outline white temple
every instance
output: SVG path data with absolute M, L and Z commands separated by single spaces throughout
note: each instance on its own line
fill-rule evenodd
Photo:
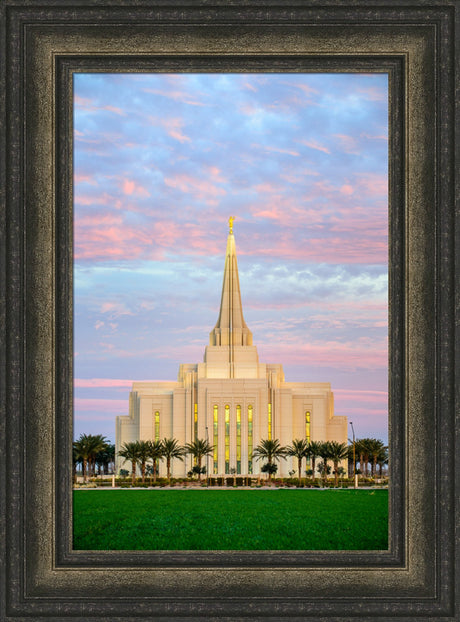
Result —
M 204 439 L 214 446 L 214 454 L 208 458 L 208 475 L 243 474 L 259 474 L 263 461 L 252 460 L 252 452 L 262 439 L 278 439 L 282 445 L 290 445 L 294 439 L 347 442 L 347 419 L 343 416 L 334 416 L 334 401 L 330 383 L 286 382 L 281 364 L 260 363 L 250 330 L 243 316 L 235 243 L 231 217 L 226 253 L 219 318 L 211 333 L 202 363 L 180 365 L 177 382 L 134 382 L 129 400 L 129 415 L 116 418 L 116 470 L 131 466 L 117 455 L 123 443 L 138 440 L 160 440 L 164 438 L 175 438 L 182 444 L 198 439 Z M 193 459 L 189 454 L 183 461 L 173 460 L 172 475 L 183 478 L 193 465 Z M 287 477 L 289 472 L 297 468 L 297 460 L 289 457 L 278 462 L 278 476 Z M 160 461 L 160 475 L 166 474 L 166 465 Z

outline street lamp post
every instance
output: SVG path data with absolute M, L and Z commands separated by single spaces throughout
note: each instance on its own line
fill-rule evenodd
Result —
M 351 429 L 352 427 L 353 441 L 353 470 L 354 488 L 357 488 L 358 486 L 356 471 L 356 465 L 355 444 L 355 434 L 353 424 L 350 420 Z
M 209 484 L 209 473 L 208 469 L 209 459 L 209 455 L 207 452 L 206 457 L 206 485 L 208 488 Z M 205 429 L 206 431 L 206 441 L 208 445 L 209 443 L 208 433 L 208 429 L 207 425 Z

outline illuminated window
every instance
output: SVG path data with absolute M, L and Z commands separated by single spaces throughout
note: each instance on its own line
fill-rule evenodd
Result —
M 160 439 L 160 414 L 158 410 L 156 410 L 154 415 L 155 421 L 155 441 L 159 441 Z
M 241 474 L 241 406 L 237 404 L 236 411 L 236 444 L 237 474 Z
M 268 439 L 271 440 L 272 438 L 272 405 L 270 402 L 268 405 Z
M 306 438 L 307 442 L 310 442 L 310 411 L 306 411 L 305 414 L 306 434 Z
M 213 473 L 216 474 L 218 473 L 218 406 L 214 404 L 213 411 L 213 443 L 214 447 L 213 452 Z
M 253 406 L 249 404 L 248 409 L 248 474 L 253 474 L 253 463 L 252 459 L 253 445 Z
M 198 410 L 197 403 L 195 403 L 194 406 L 194 439 L 197 440 L 198 436 Z
M 225 473 L 228 474 L 229 472 L 229 468 L 230 446 L 230 408 L 228 404 L 225 407 Z

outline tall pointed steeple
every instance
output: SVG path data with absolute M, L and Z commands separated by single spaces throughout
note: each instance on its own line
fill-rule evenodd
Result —
M 234 217 L 229 218 L 229 233 L 227 242 L 221 301 L 219 317 L 213 330 L 211 331 L 209 344 L 213 346 L 252 346 L 252 334 L 244 321 L 241 299 L 235 243 L 233 232 L 233 225 Z

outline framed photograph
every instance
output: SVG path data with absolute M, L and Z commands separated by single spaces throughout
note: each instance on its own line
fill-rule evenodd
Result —
M 446 456 L 454 456 L 455 426 L 454 383 L 454 70 L 455 2 L 437 2 L 424 9 L 390 2 L 378 7 L 354 3 L 326 4 L 297 2 L 280 7 L 273 2 L 198 3 L 119 3 L 115 8 L 100 2 L 78 5 L 28 2 L 23 4 L 7 0 L 2 10 L 7 67 L 4 71 L 6 121 L 2 137 L 8 157 L 2 166 L 2 180 L 6 191 L 4 305 L 4 448 L 1 458 L 5 582 L 2 615 L 5 620 L 34 618 L 181 619 L 385 619 L 389 617 L 454 620 L 457 613 L 453 578 L 455 513 L 454 474 L 446 468 Z M 74 550 L 72 546 L 73 337 L 73 264 L 74 85 L 76 75 L 118 74 L 123 75 L 289 75 L 344 74 L 388 76 L 389 103 L 388 135 L 389 259 L 389 443 L 391 459 L 389 545 L 386 551 L 106 551 Z M 130 179 L 126 191 L 137 187 Z
M 73 259 L 74 440 L 80 467 L 75 485 L 73 523 L 75 548 L 117 549 L 121 548 L 188 549 L 387 549 L 388 529 L 387 453 L 388 431 L 388 73 L 354 73 L 352 65 L 334 73 L 270 73 L 74 73 L 73 80 L 74 122 Z M 323 456 L 329 446 L 328 485 L 354 487 L 351 448 L 360 463 L 361 485 L 374 487 L 359 496 L 366 506 L 353 508 L 354 493 L 286 494 L 287 507 L 269 521 L 271 495 L 242 491 L 241 487 L 318 487 L 324 484 Z M 140 521 L 131 508 L 135 497 L 142 507 L 152 496 L 128 491 L 108 497 L 109 487 L 126 487 L 132 480 L 132 464 L 141 458 L 137 472 L 140 486 L 175 488 L 154 497 L 179 503 L 178 512 L 156 515 L 149 534 L 136 537 L 127 524 Z M 95 504 L 96 494 L 86 495 L 86 487 L 106 488 L 97 495 L 106 526 L 112 505 L 110 530 L 95 539 L 95 513 L 86 514 L 87 503 Z M 176 442 L 176 457 L 163 460 L 161 444 L 165 438 Z M 325 523 L 326 496 L 337 506 L 332 526 Z M 183 520 L 183 504 L 193 498 L 193 527 Z M 212 487 L 212 494 L 175 494 L 180 488 Z M 224 497 L 234 500 L 234 513 L 218 514 Z M 279 526 L 283 513 L 295 513 L 291 525 Z M 267 516 L 262 524 L 252 521 L 252 509 Z M 307 518 L 304 509 L 316 500 L 320 507 Z M 102 463 L 113 452 L 113 476 Z M 88 460 L 88 450 L 100 453 L 96 461 Z M 324 539 L 318 538 L 313 522 L 320 524 Z M 354 528 L 341 530 L 345 520 Z M 198 522 L 202 536 L 193 535 Z M 263 454 L 253 461 L 252 450 Z M 191 452 L 200 453 L 200 466 Z M 206 443 L 213 450 L 202 455 Z M 215 494 L 224 485 L 228 492 Z

